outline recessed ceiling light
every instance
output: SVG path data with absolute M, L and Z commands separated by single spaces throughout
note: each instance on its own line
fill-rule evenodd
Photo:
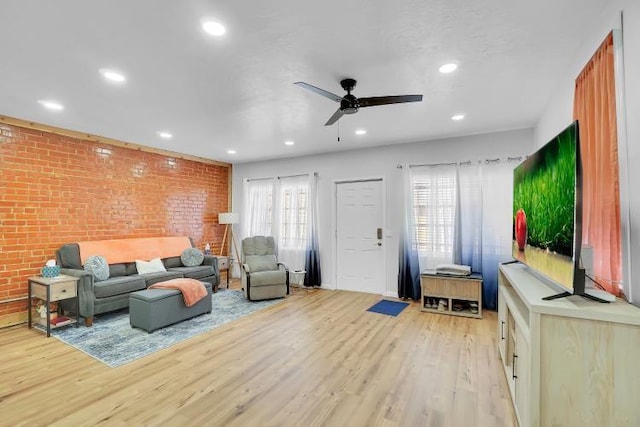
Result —
M 60 111 L 64 109 L 63 105 L 55 101 L 49 100 L 38 100 L 38 103 L 48 109 L 56 111 Z
M 203 30 L 209 34 L 215 36 L 221 36 L 225 34 L 226 32 L 226 28 L 221 24 L 217 22 L 213 21 L 207 21 L 202 24 L 202 26 Z
M 120 83 L 125 82 L 126 78 L 123 74 L 117 71 L 108 69 L 101 69 L 99 70 L 105 79 L 106 79 L 113 82 Z
M 463 114 L 458 114 L 451 117 L 451 120 L 458 121 L 459 121 L 465 118 L 465 115 Z
M 293 146 L 295 144 L 294 141 L 288 140 L 283 143 L 288 146 Z
M 439 69 L 440 73 L 446 74 L 455 71 L 457 68 L 457 64 L 453 63 L 449 63 L 442 65 Z
M 367 133 L 366 130 L 362 129 L 359 129 L 355 131 L 355 134 L 358 135 L 365 135 Z
M 228 150 L 227 151 L 228 154 L 232 154 L 232 155 L 237 153 L 236 150 L 230 149 Z
M 157 132 L 160 137 L 164 139 L 170 139 L 174 136 L 170 133 L 165 131 L 161 131 Z

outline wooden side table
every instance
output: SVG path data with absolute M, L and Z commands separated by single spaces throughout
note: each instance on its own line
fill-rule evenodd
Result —
M 217 256 L 217 260 L 218 270 L 221 274 L 222 271 L 226 271 L 226 283 L 227 289 L 229 288 L 230 272 L 230 261 L 229 257 L 225 256 Z
M 46 305 L 46 329 L 47 337 L 50 337 L 51 329 L 62 326 L 66 326 L 71 323 L 75 323 L 76 327 L 78 326 L 79 307 L 79 301 L 77 297 L 78 291 L 77 286 L 79 278 L 65 275 L 61 275 L 51 278 L 47 278 L 40 276 L 33 276 L 28 279 L 28 327 L 32 329 L 32 298 L 37 298 L 43 301 Z M 63 325 L 55 326 L 51 325 L 50 303 L 72 298 L 76 298 L 76 303 L 75 318 L 70 322 Z
M 482 318 L 482 275 L 478 273 L 473 273 L 469 276 L 450 276 L 437 274 L 433 271 L 428 270 L 421 273 L 422 302 L 421 306 L 423 311 L 469 317 Z M 447 301 L 446 309 L 440 311 L 438 308 L 428 307 L 428 300 L 439 300 L 443 299 Z M 454 304 L 465 307 L 459 311 L 454 310 Z M 477 305 L 477 310 L 471 309 L 471 304 Z

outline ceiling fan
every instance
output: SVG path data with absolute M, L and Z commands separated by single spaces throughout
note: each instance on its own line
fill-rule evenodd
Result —
M 325 124 L 326 127 L 334 124 L 338 120 L 345 114 L 355 114 L 360 108 L 383 105 L 400 103 L 415 102 L 421 102 L 423 95 L 384 96 L 376 97 L 357 98 L 350 93 L 355 87 L 357 82 L 355 79 L 348 78 L 341 80 L 340 84 L 347 93 L 345 96 L 340 96 L 309 84 L 304 82 L 295 82 L 294 84 L 332 100 L 340 103 L 340 107 L 329 119 Z

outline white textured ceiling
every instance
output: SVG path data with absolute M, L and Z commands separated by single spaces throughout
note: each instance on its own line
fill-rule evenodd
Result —
M 459 0 L 188 1 L 148 0 L 1 0 L 0 5 L 0 114 L 169 150 L 233 163 L 423 140 L 533 126 L 557 86 L 561 70 L 573 60 L 573 52 L 593 25 L 606 0 L 467 1 Z M 340 78 L 357 78 L 356 96 L 424 94 L 422 103 L 365 108 L 339 121 L 341 142 L 337 142 L 338 126 L 323 127 L 338 104 L 291 84 L 301 80 L 341 95 Z M 227 35 L 215 39 L 202 31 L 200 24 L 204 18 L 213 18 L 227 25 Z M 97 70 L 112 67 L 127 74 L 127 83 L 119 86 L 105 82 Z M 36 103 L 40 99 L 56 99 L 66 106 L 63 112 L 49 112 Z M 440 74 L 437 67 L 451 60 L 460 64 L 457 72 L 447 75 Z M 171 141 L 161 140 L 155 132 L 167 129 L 175 135 Z M 453 123 L 451 115 L 464 112 L 465 120 Z M 353 135 L 356 127 L 368 130 L 365 136 Z M 288 139 L 296 141 L 291 148 L 282 143 Z M 238 150 L 236 155 L 226 154 L 228 149 Z

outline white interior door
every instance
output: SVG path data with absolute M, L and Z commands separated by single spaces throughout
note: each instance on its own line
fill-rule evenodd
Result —
M 336 236 L 337 244 L 337 289 L 382 294 L 385 290 L 385 276 L 383 242 L 383 201 L 382 180 L 371 180 L 369 181 L 347 182 L 337 184 L 337 210 L 336 214 L 337 230 Z

